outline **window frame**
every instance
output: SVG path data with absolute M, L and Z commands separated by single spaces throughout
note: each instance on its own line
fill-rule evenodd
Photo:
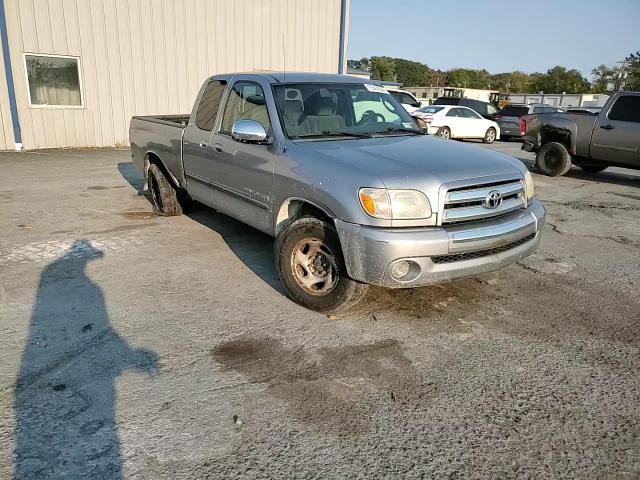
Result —
M 268 100 L 266 94 L 266 89 L 258 82 L 254 80 L 238 79 L 233 82 L 228 82 L 226 91 L 221 101 L 222 110 L 219 108 L 218 112 L 220 115 L 219 121 L 216 121 L 217 125 L 217 128 L 214 127 L 214 133 L 217 134 L 231 137 L 231 132 L 224 131 L 223 128 L 224 116 L 228 105 L 228 101 L 233 90 L 237 84 L 248 84 L 257 85 L 262 91 L 265 101 L 265 106 L 270 125 L 268 129 L 265 129 L 267 134 L 267 141 L 273 137 L 273 119 L 268 104 Z M 225 105 L 222 105 L 223 101 Z
M 214 132 L 219 119 L 218 115 L 220 112 L 220 107 L 224 101 L 226 106 L 226 102 L 228 83 L 226 80 L 220 79 L 208 79 L 206 85 L 202 91 L 202 95 L 198 99 L 198 104 L 195 109 L 193 124 L 200 130 L 206 132 Z M 220 83 L 224 88 L 216 111 L 211 129 L 207 129 L 200 127 L 197 122 L 197 115 L 201 105 L 204 96 L 210 84 L 215 82 Z
M 23 65 L 28 102 L 28 108 L 41 109 L 73 109 L 77 110 L 86 108 L 82 70 L 82 64 L 80 56 L 44 53 L 28 52 L 22 52 Z M 79 84 L 80 98 L 80 105 L 52 105 L 34 104 L 32 103 L 26 58 L 28 56 L 62 58 L 73 59 L 77 61 L 77 67 Z
M 611 118 L 611 115 L 616 105 L 617 104 L 622 100 L 629 97 L 633 98 L 634 97 L 638 97 L 640 100 L 640 95 L 621 95 L 611 106 L 608 111 L 606 115 L 606 118 L 611 121 L 630 123 L 636 124 L 640 124 L 640 119 L 639 121 L 629 120 L 625 120 L 613 118 Z

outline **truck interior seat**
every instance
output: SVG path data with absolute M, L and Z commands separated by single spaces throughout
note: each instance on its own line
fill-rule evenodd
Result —
M 331 96 L 323 96 L 316 94 L 307 99 L 304 114 L 304 118 L 300 126 L 300 134 L 308 134 L 310 135 L 321 134 L 325 131 L 334 131 L 345 127 L 346 125 L 344 117 L 337 114 L 335 99 Z

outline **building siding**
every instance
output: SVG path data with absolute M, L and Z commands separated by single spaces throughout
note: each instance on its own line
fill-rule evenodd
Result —
M 19 116 L 25 149 L 96 146 L 122 146 L 128 144 L 128 124 L 131 116 L 190 112 L 193 101 L 203 80 L 213 74 L 236 71 L 269 70 L 310 71 L 337 72 L 339 59 L 340 0 L 4 0 Z M 30 107 L 23 55 L 29 53 L 79 56 L 83 101 L 83 108 L 45 107 Z M 14 147 L 5 78 L 0 79 L 0 150 Z

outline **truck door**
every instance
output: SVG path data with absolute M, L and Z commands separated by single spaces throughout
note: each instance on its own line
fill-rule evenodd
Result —
M 591 142 L 590 157 L 597 160 L 625 165 L 639 166 L 640 162 L 640 93 L 624 93 L 616 99 L 614 104 L 602 111 L 596 122 Z
M 213 201 L 213 193 L 209 185 L 210 165 L 210 160 L 213 150 L 210 142 L 221 100 L 226 88 L 226 82 L 214 80 L 209 82 L 200 93 L 195 111 L 195 115 L 191 115 L 189 123 L 184 130 L 182 148 L 182 156 L 186 179 L 187 190 L 194 199 L 211 206 Z
M 269 112 L 263 86 L 258 81 L 239 79 L 231 86 L 221 113 L 222 117 L 219 127 L 212 137 L 212 153 L 208 160 L 208 177 L 214 190 L 215 208 L 264 232 L 271 233 L 273 229 L 273 175 L 275 158 L 273 142 L 268 144 L 242 143 L 231 138 L 231 131 L 234 123 L 239 120 L 254 120 L 262 124 L 269 138 L 273 139 L 272 122 L 278 121 L 275 112 Z

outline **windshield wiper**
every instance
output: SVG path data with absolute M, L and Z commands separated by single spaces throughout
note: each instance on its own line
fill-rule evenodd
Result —
M 379 134 L 384 133 L 405 132 L 412 133 L 420 135 L 428 135 L 426 134 L 428 133 L 423 130 L 414 129 L 410 128 L 398 127 L 390 127 L 385 130 L 381 131 L 373 132 L 371 133 Z
M 299 135 L 294 138 L 301 139 L 307 139 L 316 138 L 345 136 L 359 138 L 372 138 L 372 134 L 368 133 L 360 133 L 345 131 L 324 131 L 321 133 L 317 134 Z
M 338 134 L 341 135 L 352 136 L 358 138 L 372 138 L 372 134 L 370 133 L 360 132 L 356 132 L 340 130 L 337 130 L 333 132 L 322 132 L 324 133 L 328 133 L 332 135 Z

